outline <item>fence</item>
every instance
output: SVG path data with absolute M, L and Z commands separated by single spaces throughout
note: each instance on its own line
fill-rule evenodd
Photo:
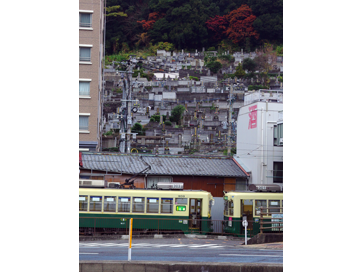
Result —
M 264 233 L 268 230 L 275 232 L 282 232 L 283 230 L 283 209 L 282 207 L 274 208 L 260 207 L 260 233 Z M 271 214 L 271 218 L 264 218 L 264 215 L 270 216 Z

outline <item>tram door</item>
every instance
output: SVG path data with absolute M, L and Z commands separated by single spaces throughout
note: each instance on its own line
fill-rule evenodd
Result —
M 241 220 L 243 220 L 245 216 L 246 219 L 247 217 L 248 225 L 247 229 L 250 234 L 252 234 L 253 226 L 253 200 L 243 199 L 241 201 Z M 242 228 L 241 226 L 241 233 L 244 233 L 244 227 Z
M 202 206 L 202 199 L 196 199 L 192 198 L 190 199 L 189 208 L 190 206 L 189 215 L 189 229 L 196 229 L 200 230 L 201 228 L 201 224 Z

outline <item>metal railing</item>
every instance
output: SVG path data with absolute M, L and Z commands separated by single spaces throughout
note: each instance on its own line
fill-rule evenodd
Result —
M 242 220 L 222 220 L 200 219 L 196 219 L 174 218 L 170 219 L 160 218 L 133 218 L 133 235 L 146 236 L 152 234 L 198 234 L 207 235 L 240 236 L 244 236 L 244 228 L 242 225 Z M 129 224 L 130 218 L 126 218 L 120 217 L 116 218 L 102 217 L 81 217 L 80 218 L 79 235 L 118 235 L 123 234 L 127 235 L 129 231 Z M 268 213 L 262 213 L 258 223 L 255 219 L 248 220 L 248 236 L 251 237 L 258 234 L 258 232 L 271 232 L 282 231 L 282 220 L 275 223 L 269 218 L 269 222 L 263 221 L 267 219 L 262 216 Z

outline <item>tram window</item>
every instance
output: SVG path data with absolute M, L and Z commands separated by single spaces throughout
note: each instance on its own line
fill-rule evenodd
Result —
M 224 199 L 224 215 L 227 216 L 228 216 L 228 200 L 226 199 Z
M 175 200 L 175 204 L 178 205 L 183 204 L 187 205 L 188 203 L 187 198 L 176 198 Z
M 265 200 L 255 200 L 255 215 L 260 215 L 260 207 L 262 207 L 266 208 L 267 206 L 267 201 Z M 266 212 L 266 210 L 265 210 L 262 212 Z
M 130 197 L 119 197 L 118 202 L 118 212 L 128 212 L 129 214 L 130 210 Z
M 233 201 L 234 200 L 230 200 L 229 203 L 228 207 L 229 211 L 229 214 L 230 216 L 233 215 L 234 206 Z
M 159 211 L 159 198 L 147 198 L 147 213 L 158 213 Z
M 275 213 L 279 213 L 280 211 L 280 200 L 269 200 L 269 212 Z
M 116 197 L 114 196 L 106 196 L 104 199 L 104 212 L 116 212 Z
M 144 208 L 145 204 L 144 199 L 146 198 L 142 197 L 133 197 L 133 202 L 132 206 L 133 204 L 132 212 L 135 212 L 144 213 Z
M 161 198 L 161 213 L 173 213 L 173 199 L 171 198 Z M 179 205 L 179 202 L 178 203 Z
M 81 196 L 80 194 L 79 199 L 79 211 L 87 211 L 88 197 L 89 196 L 83 196 L 85 195 Z
M 90 211 L 94 211 L 101 212 L 102 208 L 102 196 L 91 196 L 90 199 L 90 205 L 89 209 Z

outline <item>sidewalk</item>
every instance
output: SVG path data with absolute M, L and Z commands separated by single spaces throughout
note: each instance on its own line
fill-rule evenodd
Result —
M 242 244 L 239 246 L 237 247 L 246 248 L 250 248 L 267 249 L 276 249 L 283 250 L 283 242 L 268 243 L 264 244 L 253 244 L 249 245 L 247 241 L 247 245 Z

